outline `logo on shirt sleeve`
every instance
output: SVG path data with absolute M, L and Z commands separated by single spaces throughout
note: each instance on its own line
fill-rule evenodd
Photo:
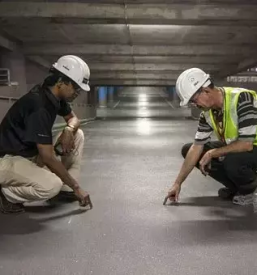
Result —
M 38 135 L 38 136 L 43 137 L 49 137 L 49 135 L 39 134 Z

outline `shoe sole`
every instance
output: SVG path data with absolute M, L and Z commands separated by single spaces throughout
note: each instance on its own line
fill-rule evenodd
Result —
M 253 203 L 253 199 L 249 199 L 242 202 L 242 201 L 233 200 L 233 204 L 244 206 L 252 205 Z
M 3 205 L 3 200 L 0 194 L 0 212 L 4 214 L 13 214 L 24 213 L 25 211 L 25 209 L 14 210 L 10 211 L 6 210 L 4 204 Z

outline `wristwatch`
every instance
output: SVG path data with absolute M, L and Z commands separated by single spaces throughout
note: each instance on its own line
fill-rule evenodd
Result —
M 70 130 L 74 131 L 75 129 L 76 128 L 72 125 L 68 125 L 64 128 L 68 128 Z

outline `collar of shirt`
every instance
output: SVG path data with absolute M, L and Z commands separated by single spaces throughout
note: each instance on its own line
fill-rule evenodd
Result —
M 53 104 L 57 111 L 60 109 L 60 100 L 53 94 L 49 88 L 45 88 L 47 89 L 44 89 L 44 91 L 47 97 L 52 104 Z
M 223 98 L 223 104 L 222 109 L 215 109 L 214 108 L 213 113 L 219 122 L 223 120 L 224 107 L 225 103 L 225 92 L 223 88 L 221 87 L 217 88 L 222 92 Z

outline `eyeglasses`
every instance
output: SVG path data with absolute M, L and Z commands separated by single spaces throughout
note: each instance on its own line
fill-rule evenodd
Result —
M 77 83 L 73 82 L 72 81 L 72 85 L 74 89 L 75 93 L 79 95 L 82 91 L 82 89 Z
M 202 91 L 200 89 L 200 91 L 195 93 L 191 99 L 189 101 L 190 104 L 196 104 L 199 97 Z
M 73 82 L 72 84 L 76 94 L 80 94 L 83 90 L 77 83 Z M 85 78 L 84 78 L 82 82 L 84 84 L 88 85 L 89 84 L 89 80 Z

